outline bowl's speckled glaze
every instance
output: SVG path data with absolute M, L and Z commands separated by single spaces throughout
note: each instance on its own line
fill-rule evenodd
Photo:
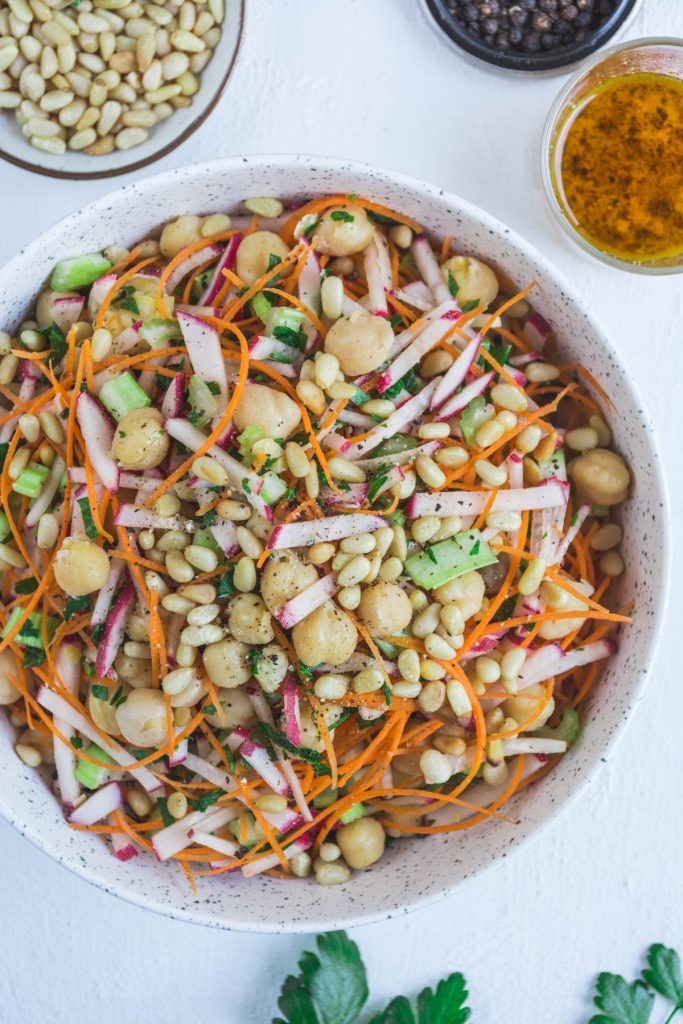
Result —
M 229 211 L 248 195 L 276 195 L 286 199 L 353 191 L 406 212 L 438 236 L 453 235 L 460 249 L 493 262 L 521 286 L 536 277 L 535 305 L 555 328 L 566 360 L 585 363 L 607 391 L 614 405 L 610 419 L 617 449 L 626 457 L 636 477 L 632 495 L 622 509 L 628 569 L 621 584 L 622 594 L 636 601 L 632 622 L 622 631 L 618 655 L 608 663 L 597 685 L 580 741 L 544 780 L 525 791 L 506 809 L 517 823 L 490 822 L 466 832 L 395 843 L 381 862 L 343 886 L 321 887 L 311 880 L 285 883 L 264 877 L 250 880 L 228 876 L 202 881 L 195 897 L 178 868 L 144 855 L 120 864 L 100 839 L 68 829 L 55 799 L 39 775 L 24 766 L 11 749 L 13 730 L 0 714 L 0 812 L 25 836 L 59 862 L 101 888 L 149 909 L 195 923 L 238 930 L 307 932 L 360 924 L 401 914 L 446 896 L 504 859 L 543 828 L 590 783 L 640 699 L 662 619 L 667 576 L 669 523 L 664 481 L 650 422 L 632 380 L 596 321 L 553 266 L 510 229 L 458 197 L 395 173 L 326 158 L 257 156 L 177 169 L 123 187 L 62 221 L 37 239 L 0 271 L 0 328 L 12 327 L 26 312 L 57 258 L 117 243 L 130 245 L 179 213 Z

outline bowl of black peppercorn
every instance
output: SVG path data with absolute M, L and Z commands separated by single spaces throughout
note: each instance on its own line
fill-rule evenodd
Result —
M 453 42 L 473 56 L 500 67 L 517 71 L 558 71 L 583 60 L 614 37 L 634 15 L 641 0 L 425 0 L 426 7 L 440 28 Z

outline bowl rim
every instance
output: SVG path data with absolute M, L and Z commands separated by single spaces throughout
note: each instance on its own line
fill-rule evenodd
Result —
M 60 180 L 99 180 L 116 177 L 143 169 L 163 158 L 187 141 L 212 113 L 220 100 L 233 71 L 242 46 L 245 24 L 245 16 L 246 0 L 231 0 L 231 5 L 236 6 L 239 11 L 239 18 L 234 48 L 224 74 L 207 104 L 185 128 L 182 132 L 174 136 L 161 149 L 156 149 L 145 157 L 134 160 L 119 167 L 111 167 L 107 169 L 88 171 L 61 170 L 39 165 L 32 161 L 8 152 L 0 144 L 0 158 L 11 164 L 29 172 Z M 201 93 L 201 83 L 197 96 Z M 226 19 L 229 12 L 226 8 Z M 11 114 L 12 110 L 3 113 Z
M 639 7 L 641 0 L 622 0 L 603 24 L 594 29 L 586 39 L 578 43 L 574 42 L 556 50 L 531 53 L 505 52 L 485 43 L 467 30 L 448 8 L 443 0 L 425 0 L 426 8 L 437 26 L 449 40 L 472 56 L 500 69 L 522 73 L 563 72 L 566 68 L 587 58 L 622 30 Z
M 624 385 L 647 425 L 654 473 L 661 495 L 660 511 L 662 571 L 654 596 L 655 603 L 649 640 L 641 658 L 632 695 L 624 707 L 621 721 L 604 742 L 600 755 L 559 802 L 553 803 L 543 820 L 517 841 L 513 850 L 518 850 L 539 838 L 591 785 L 622 737 L 645 690 L 666 617 L 671 578 L 672 522 L 668 485 L 663 470 L 663 460 L 652 421 L 637 384 L 600 322 L 564 276 L 535 246 L 495 217 L 454 193 L 405 174 L 363 162 L 333 157 L 296 154 L 256 154 L 222 158 L 165 170 L 134 183 L 124 184 L 62 218 L 22 249 L 18 255 L 27 258 L 44 250 L 46 237 L 58 235 L 63 225 L 74 217 L 105 211 L 118 196 L 134 185 L 138 191 L 153 193 L 168 179 L 220 170 L 228 175 L 233 168 L 249 166 L 267 169 L 274 166 L 312 171 L 322 169 L 340 172 L 349 178 L 369 178 L 378 174 L 407 191 L 416 192 L 436 203 L 449 202 L 497 236 L 508 238 L 528 259 L 536 261 L 573 304 L 580 305 L 620 372 Z M 264 934 L 305 934 L 339 929 L 340 922 L 337 918 L 300 923 L 270 923 L 266 921 L 231 922 L 206 915 L 200 906 L 173 907 L 132 887 L 125 890 L 89 868 L 78 856 L 72 857 L 48 843 L 34 825 L 20 821 L 3 802 L 3 795 L 0 789 L 0 814 L 21 834 L 52 859 L 89 883 L 134 905 L 180 921 L 225 930 Z M 507 860 L 504 850 L 493 855 L 489 862 L 458 883 L 443 885 L 391 909 L 355 911 L 341 922 L 342 927 L 355 927 L 375 923 L 424 909 L 441 899 L 449 897 L 502 865 Z
M 585 61 L 564 85 L 557 95 L 546 117 L 540 147 L 540 170 L 546 201 L 554 217 L 567 236 L 585 252 L 602 263 L 613 268 L 644 276 L 662 276 L 683 273 L 683 257 L 675 264 L 633 263 L 599 249 L 576 230 L 557 198 L 552 182 L 551 159 L 551 145 L 553 132 L 558 121 L 574 88 L 585 77 L 616 54 L 637 50 L 645 50 L 655 47 L 672 47 L 683 51 L 683 40 L 679 37 L 654 36 L 639 38 L 619 43 L 594 55 L 592 59 Z

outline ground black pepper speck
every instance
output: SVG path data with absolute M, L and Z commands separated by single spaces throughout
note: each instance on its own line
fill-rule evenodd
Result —
M 446 0 L 446 7 L 467 30 L 488 44 L 506 52 L 512 51 L 531 53 L 559 49 L 584 40 L 605 22 L 618 6 L 620 0 Z

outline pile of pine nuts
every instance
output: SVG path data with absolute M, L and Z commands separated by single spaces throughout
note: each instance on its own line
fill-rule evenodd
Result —
M 7 0 L 0 11 L 0 110 L 13 110 L 32 147 L 57 156 L 71 149 L 97 157 L 145 143 L 152 128 L 179 109 L 189 107 L 200 86 L 199 79 L 221 37 L 221 25 L 225 12 L 225 0 L 166 0 L 158 4 L 140 0 Z

